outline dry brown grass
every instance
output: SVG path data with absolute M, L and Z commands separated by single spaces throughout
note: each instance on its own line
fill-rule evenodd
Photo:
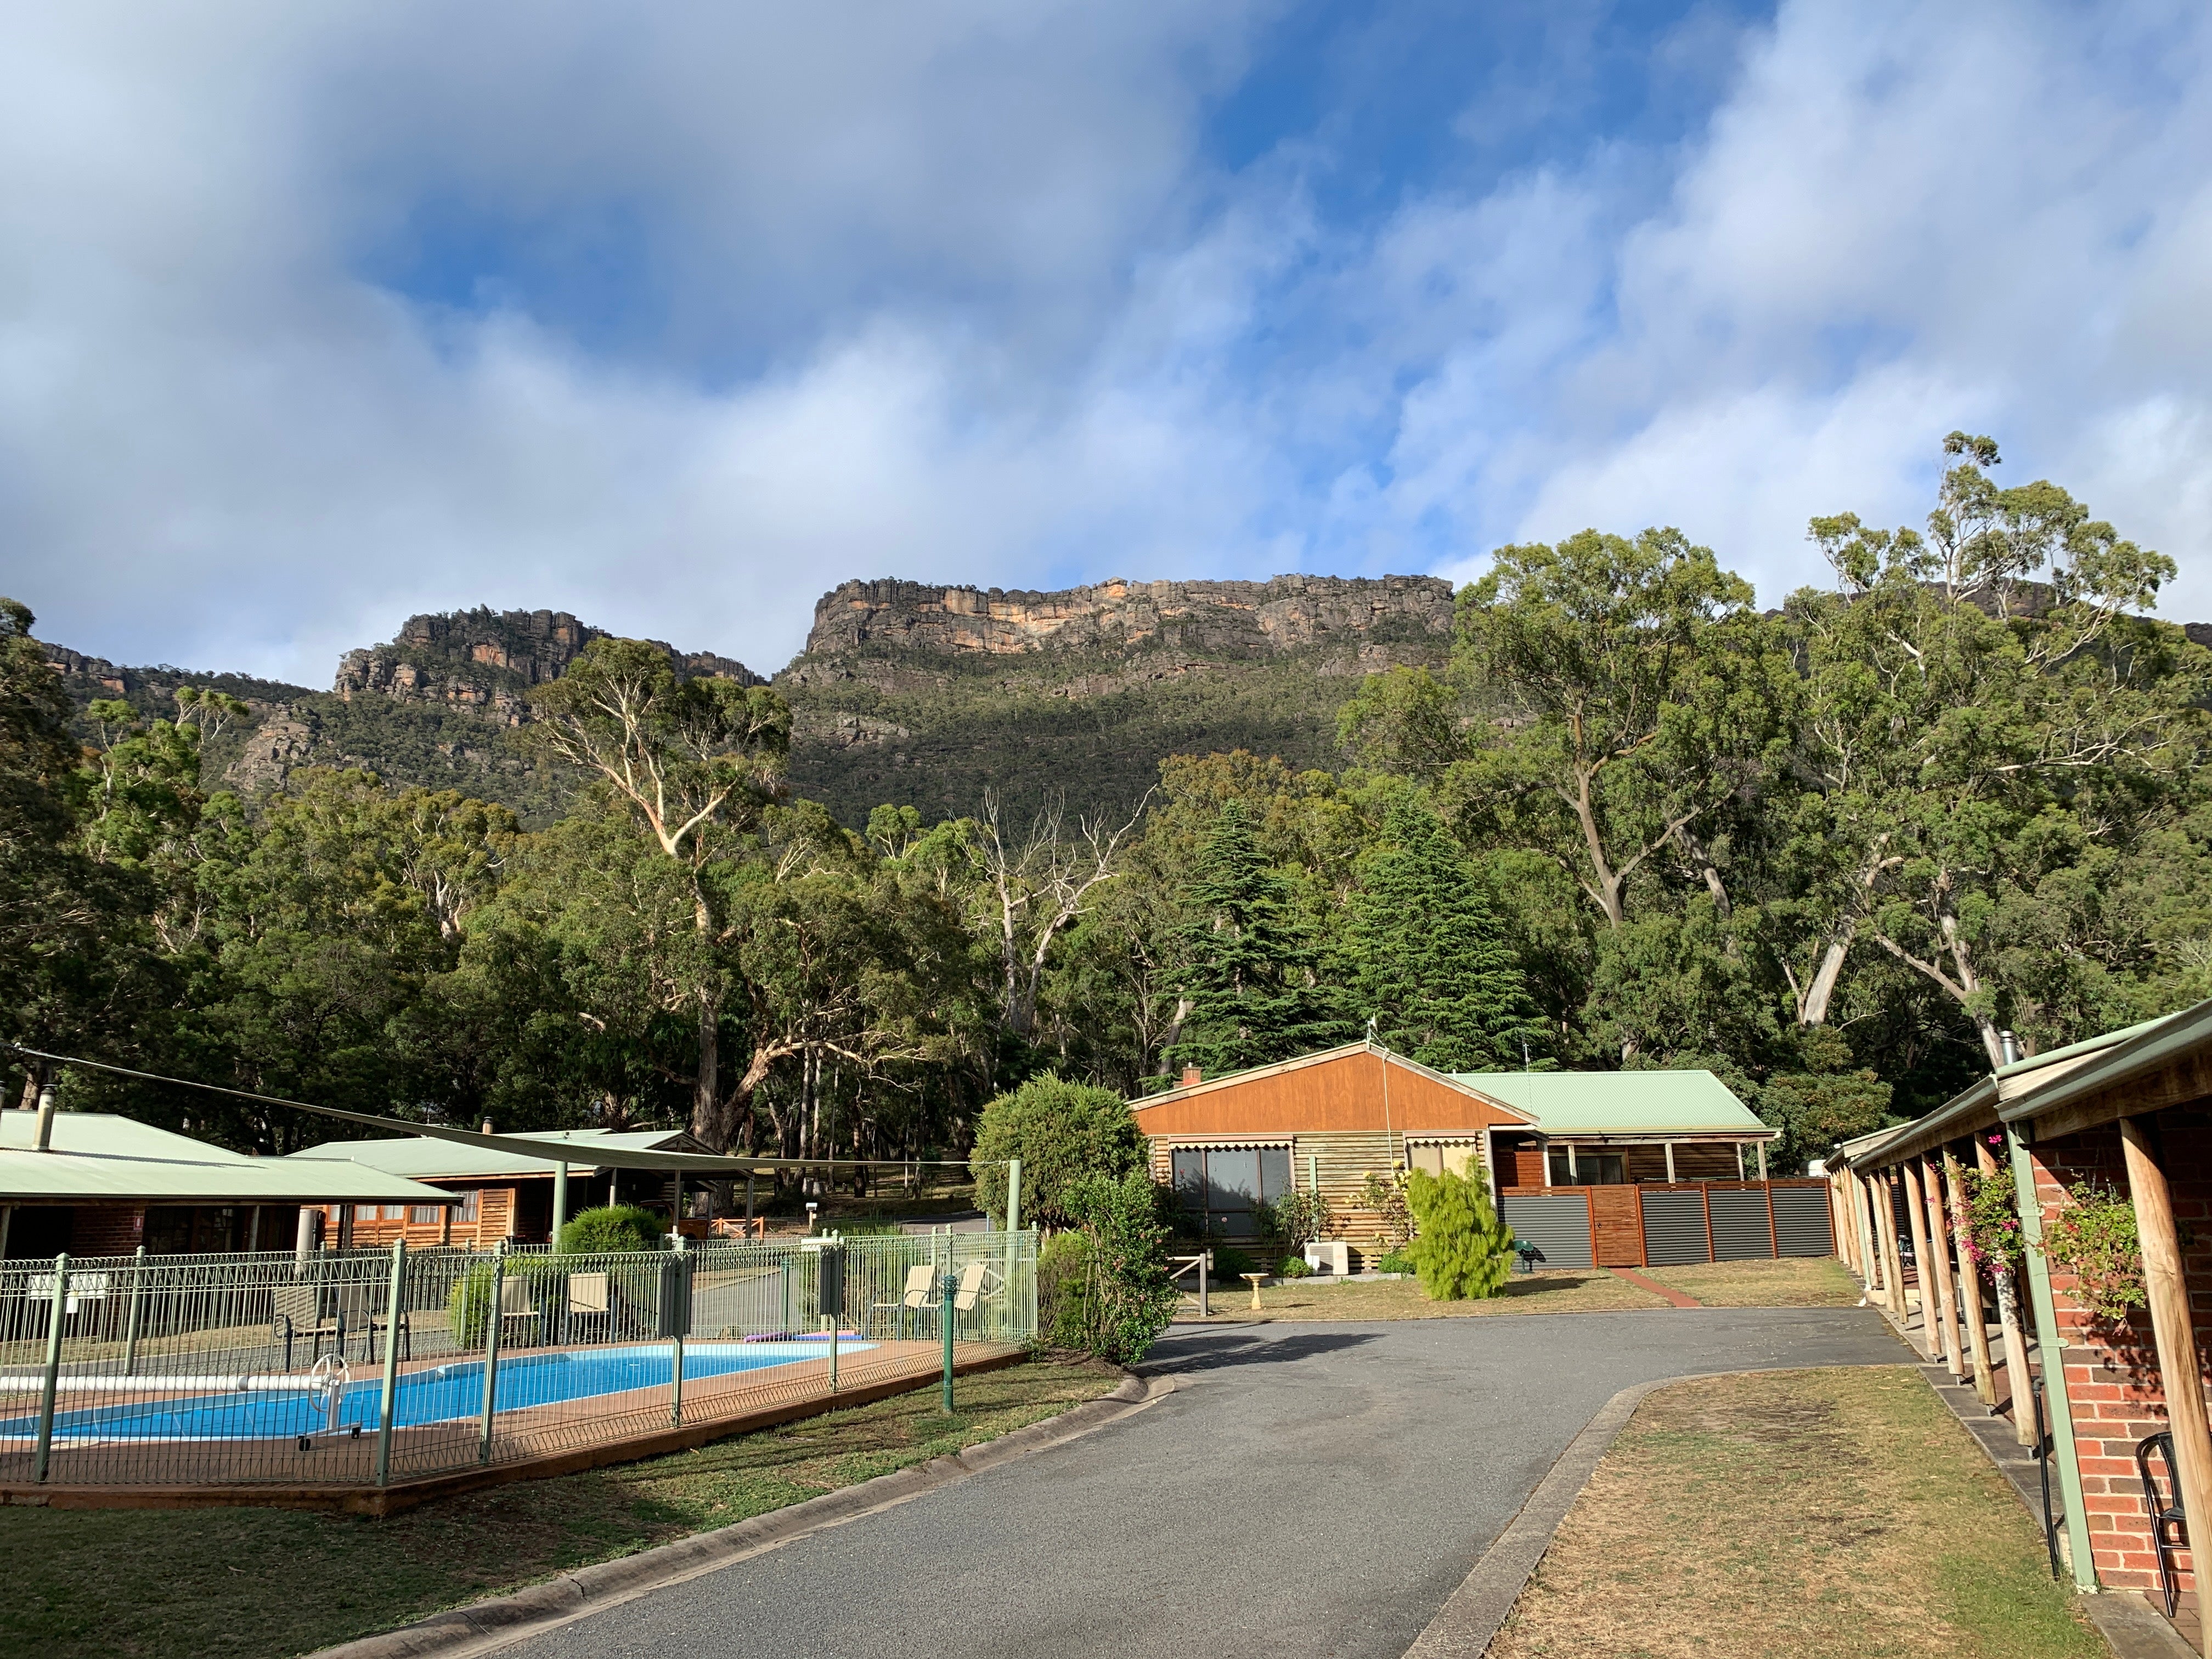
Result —
M 1762 1373 L 1684 1382 L 1649 1395 L 1582 1494 L 1490 1651 L 1492 1659 L 1623 1659 L 1626 1656 L 1729 1659 L 1838 1652 L 1916 1659 L 2089 1659 L 2106 1649 L 2050 1577 L 2039 1531 L 2001 1477 L 1914 1370 L 1881 1366 Z
M 1753 1261 L 1641 1269 L 1646 1277 L 1694 1297 L 1706 1305 L 1729 1307 L 1831 1307 L 1856 1305 L 1862 1294 L 1838 1261 L 1831 1258 L 1793 1259 Z
M 1503 1297 L 1453 1302 L 1432 1300 L 1415 1279 L 1353 1280 L 1319 1285 L 1294 1280 L 1261 1289 L 1260 1310 L 1252 1310 L 1249 1289 L 1240 1281 L 1212 1291 L 1213 1322 L 1264 1321 L 1305 1322 L 1395 1320 L 1507 1314 L 1590 1312 L 1666 1309 L 1666 1302 L 1602 1270 L 1564 1270 L 1513 1275 Z M 1196 1297 L 1186 1296 L 1179 1318 L 1196 1323 Z

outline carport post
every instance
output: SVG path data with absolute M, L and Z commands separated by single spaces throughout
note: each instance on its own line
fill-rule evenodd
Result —
M 565 1161 L 557 1162 L 555 1165 L 552 1227 L 555 1249 L 558 1249 L 559 1233 L 568 1219 L 568 1165 Z
M 1958 1280 L 1977 1395 L 1985 1407 L 1994 1407 L 1996 1395 L 1978 1267 L 1969 1253 L 1960 1249 Z M 1954 1152 L 1948 1145 L 1942 1151 L 1943 1176 L 1954 1234 L 1963 1238 L 1964 1197 L 1960 1168 Z
M 2015 1127 L 2005 1125 L 2042 1364 L 2042 1374 L 2053 1449 L 2060 1479 L 2073 1574 L 2077 1588 L 2086 1593 L 2098 1589 L 2063 1358 L 2064 1342 L 2058 1328 L 2042 1243 L 2041 1213 L 2029 1153 Z M 2012 1380 L 2016 1431 L 2024 1426 L 2027 1444 L 2034 1442 L 2033 1413 L 2027 1403 L 2031 1385 L 2024 1370 Z M 2188 1372 L 2193 1387 L 2197 1375 L 2193 1364 Z
M 47 1480 L 63 1341 L 63 1322 L 66 1316 L 69 1256 L 64 1252 L 55 1258 L 54 1285 L 51 1304 L 47 1343 L 37 1424 L 33 1475 L 34 1482 L 43 1484 Z
M 2212 1516 L 2212 1431 L 2208 1423 L 2190 1299 L 2167 1176 L 2138 1119 L 2125 1116 L 2119 1121 L 2131 1200 L 2136 1216 L 2148 1303 L 2179 1473 L 2181 1507 L 2189 1516 Z M 2200 1590 L 2198 1610 L 2200 1644 L 2212 1637 L 2212 1614 Z
M 1670 1141 L 1664 1144 L 1663 1150 L 1665 1157 L 1666 1177 L 1668 1185 L 1676 1183 L 1676 1175 L 1674 1159 L 1674 1144 Z
M 1942 1198 L 1941 1177 L 1931 1154 L 1923 1153 L 1916 1161 L 1922 1182 L 1929 1238 L 1930 1255 L 1942 1324 L 1942 1357 L 1952 1376 L 1963 1379 L 1966 1368 L 1959 1328 L 1957 1299 L 1950 1260 L 1951 1241 Z
M 1755 1150 L 1757 1162 L 1758 1179 L 1763 1182 L 1768 1181 L 1769 1177 L 1765 1143 L 1762 1141 L 1756 1144 Z
M 2019 1409 L 2029 1386 L 2025 1340 L 2019 1314 L 2019 1273 L 2001 1260 L 1993 1268 L 2009 1389 L 2014 1402 L 2014 1422 L 2015 1438 L 2023 1446 L 2036 1443 L 2033 1413 Z M 1999 1167 L 1984 1133 L 1975 1136 L 1978 1166 L 1985 1175 L 1996 1175 Z M 2021 1217 L 2023 1238 L 2040 1242 L 2040 1219 L 2038 1212 L 2032 1232 L 2027 1215 Z
M 386 1350 L 381 1385 L 378 1434 L 375 1457 L 375 1483 L 380 1488 L 388 1484 L 393 1431 L 399 1350 L 399 1327 L 405 1279 L 405 1244 L 404 1237 L 393 1243 L 386 1314 Z
M 1911 1237 L 1914 1245 L 1923 1338 L 1929 1363 L 1942 1364 L 1942 1348 L 1938 1329 L 1937 1303 L 1923 1194 L 1916 1162 L 1907 1159 L 1899 1167 L 1904 1187 Z

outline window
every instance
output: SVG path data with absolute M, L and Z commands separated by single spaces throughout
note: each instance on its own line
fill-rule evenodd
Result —
M 481 1189 L 468 1189 L 455 1217 L 457 1222 L 473 1223 L 478 1218 Z
M 441 1218 L 441 1206 L 410 1206 L 406 1218 L 410 1224 L 436 1224 Z
M 1577 1149 L 1571 1171 L 1567 1150 L 1555 1147 L 1550 1151 L 1551 1185 L 1583 1185 L 1622 1184 L 1626 1181 L 1624 1155 Z
M 1481 1148 L 1477 1142 L 1454 1142 L 1450 1143 L 1412 1143 L 1407 1147 L 1410 1167 L 1437 1176 L 1448 1170 L 1463 1176 L 1481 1171 Z
M 1181 1149 L 1172 1153 L 1173 1184 L 1178 1203 L 1194 1224 L 1206 1231 L 1231 1238 L 1256 1238 L 1260 1231 L 1255 1212 L 1262 1203 L 1272 1203 L 1291 1190 L 1291 1154 L 1288 1147 Z

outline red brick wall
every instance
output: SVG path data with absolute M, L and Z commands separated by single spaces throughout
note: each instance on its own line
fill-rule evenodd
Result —
M 2136 1442 L 2168 1426 L 2149 1320 L 2142 1311 L 2118 1327 L 2092 1318 L 2078 1297 L 2075 1279 L 2052 1264 L 2053 1304 L 2065 1341 L 2065 1370 L 2097 1574 L 2106 1586 L 2157 1593 L 2157 1565 L 2134 1454 Z M 2199 1387 L 2204 1387 L 2204 1338 L 2212 1332 L 2212 1123 L 2201 1110 L 2173 1110 L 2154 1116 L 2183 1237 L 2185 1267 L 2199 1340 Z M 2077 1182 L 2128 1190 L 2119 1130 L 2110 1126 L 2030 1147 L 2045 1224 Z M 2176 1557 L 2183 1592 L 2181 1621 L 2192 1620 L 2195 1593 L 2188 1550 Z
M 143 1206 L 120 1204 L 93 1206 L 81 1205 L 75 1207 L 70 1252 L 76 1257 L 130 1256 L 143 1242 L 145 1211 Z

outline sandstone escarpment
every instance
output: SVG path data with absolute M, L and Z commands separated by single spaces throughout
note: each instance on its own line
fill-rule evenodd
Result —
M 1449 583 L 1434 577 L 1336 578 L 1285 574 L 1266 581 L 1109 581 L 1058 592 L 987 590 L 891 580 L 848 581 L 818 600 L 805 653 L 811 657 L 915 652 L 976 656 L 1012 655 L 1048 649 L 1109 653 L 1156 648 L 1215 659 L 1259 659 L 1328 646 L 1359 647 L 1379 641 L 1442 641 L 1450 634 L 1453 594 Z
M 527 720 L 529 688 L 557 679 L 593 640 L 608 635 L 564 611 L 495 611 L 482 607 L 465 611 L 410 617 L 392 641 L 347 653 L 340 663 L 332 691 L 345 702 L 364 695 L 437 705 L 477 714 L 498 724 L 518 726 Z M 744 664 L 710 653 L 684 653 L 662 641 L 647 641 L 668 654 L 680 674 L 729 677 L 748 684 L 763 683 Z

